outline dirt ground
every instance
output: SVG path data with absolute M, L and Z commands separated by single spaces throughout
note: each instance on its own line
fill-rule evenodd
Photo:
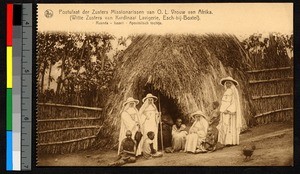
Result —
M 289 123 L 273 123 L 271 124 L 258 126 L 250 129 L 246 132 L 240 135 L 241 142 L 239 146 L 226 147 L 211 153 L 194 154 L 180 153 L 164 153 L 164 157 L 152 159 L 147 160 L 142 158 L 139 158 L 136 163 L 127 164 L 124 166 L 293 166 L 293 126 Z M 42 155 L 38 156 L 38 166 L 106 166 L 116 159 L 116 151 L 105 151 L 95 150 L 93 151 L 84 151 L 70 154 L 48 155 Z M 252 141 L 256 144 L 256 149 L 250 160 L 244 162 L 244 157 L 241 150 L 243 146 L 251 142 Z

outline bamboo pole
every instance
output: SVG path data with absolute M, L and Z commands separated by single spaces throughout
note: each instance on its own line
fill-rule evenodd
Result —
M 286 111 L 293 110 L 293 108 L 286 108 L 282 109 L 279 109 L 271 111 L 256 115 L 257 116 L 253 116 L 256 118 L 264 116 L 269 115 L 273 113 L 281 112 Z
M 64 121 L 69 121 L 84 120 L 96 120 L 101 119 L 100 117 L 96 118 L 92 117 L 81 117 L 79 118 L 67 118 L 53 119 L 49 119 L 37 120 L 37 122 L 49 122 Z
M 103 110 L 102 108 L 92 107 L 81 106 L 73 105 L 65 105 L 61 104 L 47 103 L 38 103 L 38 105 L 43 106 L 47 106 L 62 107 L 72 108 L 83 109 L 98 111 L 102 111 Z
M 270 82 L 281 81 L 289 81 L 295 79 L 292 77 L 288 77 L 284 78 L 280 78 L 265 80 L 251 80 L 250 79 L 249 84 L 264 83 Z
M 260 99 L 271 98 L 282 97 L 287 96 L 291 96 L 294 94 L 292 93 L 284 93 L 284 94 L 270 95 L 256 96 L 252 96 L 252 99 L 255 100 Z
M 290 67 L 282 67 L 280 68 L 275 68 L 265 69 L 255 70 L 245 71 L 248 73 L 258 73 L 262 72 L 275 71 L 284 70 L 288 70 L 292 68 Z
M 90 139 L 96 138 L 96 135 L 94 135 L 92 136 L 87 137 L 76 139 L 71 140 L 56 142 L 45 143 L 41 143 L 39 144 L 38 142 L 37 146 L 44 146 L 53 145 L 62 144 L 66 144 L 70 143 L 77 142 Z
M 75 127 L 65 128 L 53 130 L 49 130 L 37 132 L 39 134 L 49 133 L 54 132 L 58 132 L 70 130 L 86 129 L 97 129 L 101 127 L 99 126 L 85 126 L 83 127 Z

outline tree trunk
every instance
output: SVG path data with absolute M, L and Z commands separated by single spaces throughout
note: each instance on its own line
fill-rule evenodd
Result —
M 101 60 L 102 58 L 101 63 L 101 70 L 103 71 L 104 70 L 105 60 L 106 54 L 105 56 L 105 51 L 101 51 Z
M 43 70 L 42 71 L 41 84 L 41 91 L 39 92 L 43 93 L 44 81 L 45 74 L 46 68 L 47 63 L 45 61 L 44 63 Z
M 102 49 L 100 55 L 101 53 L 101 69 L 103 72 L 105 64 L 106 53 L 105 55 L 106 49 L 106 48 L 108 44 L 106 41 L 104 41 L 103 50 Z
M 81 56 L 79 60 L 80 64 L 79 63 L 79 67 L 77 71 L 77 76 L 79 75 L 80 67 L 84 66 L 82 64 L 83 57 L 85 52 L 86 45 L 90 43 L 89 42 L 87 38 L 86 38 L 83 43 Z M 75 86 L 76 94 L 75 92 L 76 96 L 76 104 L 79 105 L 79 101 L 80 97 L 79 94 L 80 96 L 80 91 L 79 93 L 80 88 L 79 84 Z
M 66 50 L 65 54 L 62 59 L 61 74 L 59 77 L 60 78 L 57 85 L 56 94 L 59 95 L 60 93 L 61 86 L 63 81 L 64 81 L 64 74 L 65 64 L 65 60 L 67 56 L 67 52 Z
M 83 65 L 81 63 L 83 58 L 86 46 L 87 42 L 87 39 L 85 39 L 83 43 L 81 57 L 80 55 L 79 63 L 80 61 L 79 67 L 77 71 L 77 77 L 79 75 L 80 67 Z
M 50 63 L 49 70 L 48 83 L 48 90 L 50 90 L 51 76 L 52 67 L 52 63 Z

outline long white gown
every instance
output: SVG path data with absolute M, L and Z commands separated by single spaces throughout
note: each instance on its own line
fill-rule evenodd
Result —
M 144 143 L 144 141 L 147 137 L 147 133 L 150 131 L 154 132 L 155 136 L 153 142 L 153 147 L 156 151 L 157 150 L 158 142 L 158 122 L 159 124 L 158 115 L 158 111 L 155 105 L 153 104 L 148 104 L 148 103 L 147 99 L 146 101 L 141 108 L 139 113 L 141 125 L 141 131 L 143 135 L 141 140 L 137 149 L 137 155 L 140 155 L 142 151 L 142 146 Z
M 232 84 L 231 88 L 227 88 L 222 98 L 222 100 L 220 110 L 221 114 L 220 115 L 220 121 L 218 126 L 217 127 L 219 131 L 218 140 L 221 144 L 228 145 L 238 145 L 239 143 L 239 138 L 240 130 L 242 125 L 241 122 L 241 112 L 239 98 L 238 92 L 235 86 L 233 85 Z M 230 111 L 230 114 L 226 113 L 223 112 L 227 111 L 225 110 Z
M 191 127 L 189 131 L 189 133 L 186 138 L 185 150 L 183 151 L 187 152 L 191 152 L 195 153 L 197 147 L 200 147 L 201 143 L 205 140 L 207 132 L 209 125 L 207 120 L 201 116 L 200 119 L 195 121 Z
M 174 151 L 184 150 L 186 141 L 187 132 L 185 131 L 180 131 L 180 129 L 184 130 L 187 127 L 183 124 L 179 127 L 181 128 L 176 128 L 178 127 L 175 125 L 173 125 L 172 130 L 172 147 Z
M 121 143 L 122 142 L 125 137 L 126 139 L 126 131 L 129 130 L 132 132 L 132 136 L 134 136 L 138 130 L 138 124 L 137 126 L 138 120 L 138 113 L 137 109 L 133 108 L 129 108 L 131 109 L 124 110 L 121 114 L 121 122 L 119 138 L 118 154 L 119 156 Z

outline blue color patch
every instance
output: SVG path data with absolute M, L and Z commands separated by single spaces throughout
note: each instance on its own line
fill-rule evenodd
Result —
M 13 170 L 13 162 L 12 158 L 13 154 L 12 143 L 12 131 L 6 131 L 6 170 Z

